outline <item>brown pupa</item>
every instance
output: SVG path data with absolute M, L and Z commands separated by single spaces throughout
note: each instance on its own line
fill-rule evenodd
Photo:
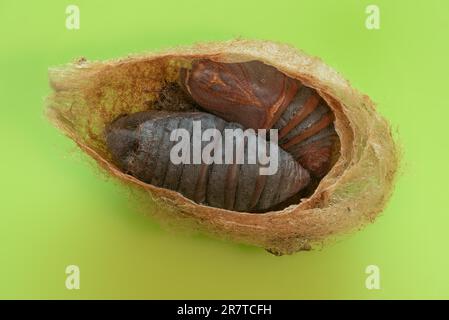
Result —
M 391 193 L 398 164 L 398 152 L 388 124 L 376 111 L 374 105 L 369 98 L 352 88 L 346 80 L 318 59 L 309 56 L 289 46 L 265 41 L 235 40 L 231 41 L 201 44 L 104 62 L 87 62 L 84 58 L 70 65 L 50 69 L 50 83 L 55 92 L 47 99 L 47 114 L 53 124 L 58 127 L 112 176 L 129 185 L 146 193 L 152 206 L 151 213 L 163 220 L 176 222 L 222 238 L 262 247 L 275 254 L 287 254 L 302 250 L 308 250 L 313 245 L 361 227 L 375 218 L 384 207 Z M 165 91 L 179 79 L 180 70 L 190 67 L 193 60 L 204 59 L 226 63 L 259 61 L 275 68 L 289 77 L 316 91 L 331 109 L 335 120 L 333 124 L 339 139 L 340 151 L 337 161 L 308 195 L 280 210 L 256 214 L 219 209 L 198 204 L 184 197 L 179 193 L 145 183 L 121 171 L 113 162 L 107 148 L 104 133 L 106 126 L 121 115 L 156 109 L 169 110 L 171 103 L 167 104 Z M 177 103 L 177 111 L 183 108 L 184 103 Z M 168 94 L 169 99 L 177 98 Z

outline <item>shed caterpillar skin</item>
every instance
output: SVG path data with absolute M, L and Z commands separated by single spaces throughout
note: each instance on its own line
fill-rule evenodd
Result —
M 290 152 L 297 161 L 317 178 L 321 178 L 329 171 L 333 155 L 336 151 L 338 138 L 333 125 L 334 116 L 327 104 L 314 89 L 310 88 L 280 72 L 275 68 L 258 61 L 253 61 L 241 63 L 221 63 L 210 60 L 202 59 L 193 61 L 191 69 L 182 68 L 180 78 L 181 86 L 188 92 L 192 99 L 207 111 L 217 115 L 228 121 L 233 121 L 241 124 L 246 128 L 258 129 L 263 128 L 275 128 L 279 130 L 279 142 L 282 148 Z
M 274 175 L 259 175 L 260 164 L 250 164 L 246 161 L 242 164 L 224 164 L 224 150 L 222 164 L 173 164 L 170 158 L 170 151 L 176 142 L 170 140 L 170 135 L 173 130 L 180 128 L 186 129 L 192 137 L 193 121 L 200 120 L 202 129 L 216 128 L 221 132 L 226 129 L 244 128 L 238 124 L 227 122 L 211 114 L 200 112 L 173 112 L 147 111 L 124 116 L 117 119 L 109 125 L 106 131 L 106 138 L 107 146 L 116 164 L 125 172 L 145 182 L 156 186 L 178 191 L 186 197 L 198 203 L 225 209 L 237 211 L 257 212 L 264 211 L 280 203 L 296 194 L 306 186 L 310 180 L 309 174 L 290 154 L 279 148 L 278 169 Z M 243 139 L 244 155 L 248 154 L 248 139 Z M 207 142 L 201 142 L 203 147 Z M 221 147 L 224 148 L 224 140 Z

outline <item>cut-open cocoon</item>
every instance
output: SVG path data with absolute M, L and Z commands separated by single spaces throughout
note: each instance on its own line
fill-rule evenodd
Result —
M 219 237 L 262 247 L 276 254 L 284 254 L 310 249 L 313 245 L 359 228 L 374 219 L 383 209 L 391 193 L 398 164 L 398 152 L 388 124 L 376 111 L 373 102 L 366 96 L 353 89 L 347 81 L 317 58 L 311 57 L 289 46 L 265 41 L 234 40 L 225 42 L 208 43 L 172 49 L 161 52 L 132 56 L 121 59 L 102 62 L 88 62 L 84 58 L 72 64 L 50 69 L 50 82 L 54 92 L 47 98 L 47 114 L 53 124 L 72 139 L 110 175 L 129 185 L 147 193 L 152 207 L 149 212 L 161 219 L 173 221 Z M 197 204 L 174 191 L 153 186 L 122 172 L 113 162 L 107 148 L 104 133 L 106 126 L 119 116 L 153 109 L 166 85 L 177 81 L 180 68 L 187 66 L 195 59 L 207 59 L 227 63 L 259 61 L 274 67 L 285 74 L 316 90 L 329 106 L 335 117 L 334 125 L 340 141 L 340 154 L 332 168 L 320 181 L 313 193 L 280 211 L 274 211 L 258 214 L 231 211 Z

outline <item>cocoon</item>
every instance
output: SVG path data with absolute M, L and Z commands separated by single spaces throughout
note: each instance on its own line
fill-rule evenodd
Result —
M 100 62 L 89 62 L 83 59 L 71 64 L 50 69 L 50 82 L 54 92 L 47 99 L 47 114 L 51 122 L 70 138 L 74 140 L 81 149 L 95 160 L 107 173 L 133 188 L 143 191 L 151 205 L 150 212 L 160 219 L 189 227 L 218 237 L 262 247 L 275 254 L 288 254 L 301 250 L 308 250 L 314 245 L 359 228 L 374 219 L 382 211 L 392 191 L 398 164 L 398 152 L 387 121 L 377 113 L 370 98 L 354 89 L 344 78 L 317 58 L 309 56 L 290 46 L 266 41 L 234 40 L 223 42 L 206 43 L 171 49 L 161 52 L 130 56 L 122 59 Z M 177 82 L 181 68 L 187 68 L 196 58 L 228 63 L 259 61 L 275 68 L 288 76 L 315 90 L 327 104 L 335 117 L 334 126 L 340 142 L 339 155 L 331 169 L 318 181 L 316 186 L 310 194 L 280 210 L 256 214 L 226 210 L 198 204 L 186 198 L 177 192 L 151 185 L 123 172 L 115 165 L 107 148 L 104 131 L 107 125 L 120 115 L 155 109 L 164 109 L 163 96 L 168 85 Z M 178 112 L 185 105 L 180 98 Z

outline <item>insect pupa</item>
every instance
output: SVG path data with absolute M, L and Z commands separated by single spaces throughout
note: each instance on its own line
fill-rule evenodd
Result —
M 256 133 L 250 132 L 245 139 L 241 125 L 229 123 L 213 115 L 201 112 L 171 113 L 150 111 L 136 113 L 118 118 L 107 129 L 107 145 L 116 162 L 124 172 L 152 185 L 177 191 L 197 203 L 230 210 L 251 212 L 267 210 L 296 194 L 309 183 L 309 173 L 284 150 L 277 148 L 279 154 L 276 160 L 276 173 L 268 175 L 260 174 L 260 163 L 251 164 L 246 160 L 257 153 L 256 145 L 250 146 L 250 141 L 257 142 Z M 194 122 L 203 127 L 198 130 L 216 129 L 219 135 L 220 161 L 192 163 L 193 152 L 201 153 L 202 148 L 195 150 L 192 146 L 195 142 L 190 138 L 188 144 L 189 163 L 175 163 L 171 158 L 171 151 L 176 143 L 170 139 L 170 134 L 181 129 L 194 138 Z M 235 139 L 241 143 L 232 150 L 234 160 L 237 152 L 242 152 L 242 161 L 234 161 L 228 164 L 225 163 L 226 144 L 225 135 L 219 134 L 227 131 L 235 130 Z M 269 150 L 277 146 L 269 146 Z M 203 148 L 207 143 L 202 142 Z
M 248 128 L 274 128 L 279 130 L 279 137 L 281 146 L 290 153 L 307 169 L 319 178 L 328 172 L 334 159 L 339 151 L 338 137 L 333 126 L 334 116 L 328 105 L 315 90 L 269 66 L 259 61 L 254 61 L 239 63 L 221 63 L 204 59 L 194 61 L 190 69 L 181 69 L 181 84 L 191 96 L 193 100 L 206 110 L 222 117 L 228 121 L 234 121 L 243 125 Z

